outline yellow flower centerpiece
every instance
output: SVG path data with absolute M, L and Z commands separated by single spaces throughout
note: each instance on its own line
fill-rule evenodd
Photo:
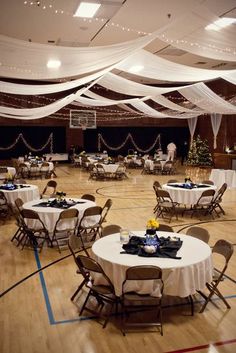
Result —
M 149 219 L 146 226 L 146 238 L 145 242 L 144 251 L 147 253 L 152 254 L 156 252 L 159 244 L 159 239 L 156 233 L 159 227 L 159 222 L 154 218 L 150 219 Z
M 155 235 L 156 232 L 159 227 L 159 223 L 157 219 L 153 218 L 151 219 L 149 219 L 146 226 L 146 233 L 150 235 Z

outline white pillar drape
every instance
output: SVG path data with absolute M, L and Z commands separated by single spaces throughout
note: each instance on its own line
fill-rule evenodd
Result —
M 218 132 L 219 130 L 222 118 L 222 114 L 214 113 L 212 113 L 211 116 L 211 121 L 212 127 L 214 138 L 214 144 L 213 146 L 215 150 L 217 147 L 217 140 L 216 142 Z
M 194 133 L 195 131 L 198 118 L 199 117 L 193 117 L 195 118 L 191 118 L 187 119 L 188 125 L 190 132 L 191 140 L 190 145 L 192 144 Z

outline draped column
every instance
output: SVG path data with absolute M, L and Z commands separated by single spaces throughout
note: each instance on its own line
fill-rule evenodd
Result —
M 199 117 L 193 117 L 195 118 L 191 118 L 187 119 L 188 125 L 190 132 L 191 140 L 190 145 L 192 144 L 194 133 L 195 131 L 198 118 Z
M 214 138 L 214 144 L 213 146 L 215 150 L 217 147 L 217 136 L 220 126 L 222 118 L 222 114 L 214 113 L 212 113 L 211 116 L 211 121 L 212 127 Z

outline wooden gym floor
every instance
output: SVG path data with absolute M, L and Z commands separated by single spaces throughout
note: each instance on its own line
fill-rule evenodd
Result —
M 128 333 L 124 338 L 119 328 L 120 318 L 113 317 L 105 330 L 94 318 L 89 316 L 79 317 L 78 314 L 84 294 L 74 303 L 70 302 L 70 297 L 80 282 L 73 260 L 67 249 L 60 254 L 57 250 L 45 247 L 40 254 L 29 249 L 20 250 L 10 240 L 16 229 L 14 218 L 0 221 L 0 290 L 1 294 L 0 307 L 0 353 L 7 353 L 70 353 L 122 353 L 126 352 L 139 353 L 147 352 L 152 353 L 196 352 L 197 353 L 236 352 L 236 252 L 231 260 L 227 272 L 227 276 L 220 286 L 231 307 L 230 311 L 226 309 L 221 301 L 217 300 L 209 304 L 203 314 L 198 313 L 201 306 L 201 298 L 195 295 L 195 316 L 190 316 L 190 307 L 186 301 L 175 298 L 166 298 L 163 311 L 164 323 L 164 337 L 160 336 L 159 331 Z M 78 197 L 85 193 L 95 194 L 97 204 L 102 206 L 108 197 L 114 201 L 107 218 L 107 224 L 114 223 L 133 230 L 144 229 L 148 219 L 153 217 L 153 208 L 155 204 L 155 196 L 152 187 L 154 179 L 164 183 L 173 176 L 165 176 L 142 175 L 140 170 L 128 169 L 129 179 L 122 181 L 100 181 L 88 180 L 88 172 L 67 165 L 59 164 L 56 171 L 57 175 L 58 190 L 65 191 L 69 197 Z M 236 245 L 236 189 L 226 190 L 223 206 L 227 214 L 214 220 L 208 219 L 203 221 L 187 216 L 178 220 L 173 219 L 171 225 L 175 230 L 184 233 L 190 225 L 199 224 L 211 232 L 210 247 L 220 238 L 226 239 Z M 186 174 L 196 181 L 209 178 L 210 169 L 187 168 L 179 166 L 178 174 L 173 177 L 183 181 Z M 37 184 L 41 192 L 48 180 L 35 180 L 28 183 Z

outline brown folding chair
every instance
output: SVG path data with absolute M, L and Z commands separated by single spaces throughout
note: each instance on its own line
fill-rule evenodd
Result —
M 102 212 L 102 207 L 98 206 L 93 206 L 86 209 L 85 210 L 79 222 L 78 228 L 77 235 L 81 240 L 82 248 L 85 252 L 88 257 L 89 255 L 87 249 L 91 247 L 97 236 L 99 236 L 101 224 Z
M 81 309 L 79 315 L 82 315 L 85 310 L 100 318 L 104 319 L 103 328 L 105 328 L 110 318 L 111 313 L 114 306 L 115 306 L 117 314 L 118 309 L 118 305 L 120 301 L 119 297 L 116 296 L 113 284 L 105 273 L 100 265 L 93 259 L 82 255 L 77 255 L 77 262 L 81 272 L 83 274 L 85 282 L 85 286 L 89 289 L 89 291 Z M 94 297 L 97 301 L 98 305 L 97 310 L 88 305 L 90 297 Z M 109 304 L 110 308 L 104 316 L 102 310 L 105 304 Z M 94 275 L 99 277 L 102 284 L 96 283 L 94 281 Z
M 15 201 L 15 207 L 13 213 L 14 216 L 16 220 L 17 229 L 11 240 L 12 241 L 16 240 L 17 242 L 17 246 L 21 245 L 20 244 L 23 240 L 25 236 L 24 229 L 23 220 L 22 222 L 21 210 L 24 208 L 22 207 L 24 202 L 23 201 L 21 198 L 17 198 Z
M 57 182 L 53 180 L 49 180 L 43 190 L 41 194 L 41 198 L 47 198 L 54 197 L 56 194 Z
M 218 217 L 222 213 L 224 216 L 225 214 L 225 212 L 221 205 L 223 198 L 223 196 L 225 192 L 227 189 L 227 185 L 225 182 L 220 188 L 216 194 L 215 195 L 213 199 L 212 204 L 210 210 L 211 213 L 215 212 Z M 216 210 L 220 209 L 219 210 L 219 211 Z
M 231 307 L 224 297 L 221 293 L 218 287 L 219 287 L 220 282 L 222 282 L 224 278 L 224 275 L 227 269 L 229 261 L 233 254 L 234 250 L 233 244 L 232 244 L 227 241 L 223 239 L 219 239 L 215 244 L 212 250 L 212 254 L 217 254 L 221 255 L 224 259 L 224 263 L 222 269 L 220 270 L 216 268 L 215 268 L 213 276 L 213 280 L 209 283 L 206 283 L 207 289 L 209 290 L 209 294 L 207 297 L 204 293 L 200 292 L 199 293 L 204 297 L 205 301 L 200 311 L 201 314 L 205 309 L 207 305 L 212 298 L 214 294 L 218 296 L 224 303 L 229 310 Z
M 208 243 L 210 238 L 210 236 L 209 232 L 205 229 L 201 227 L 195 226 L 193 226 L 189 228 L 188 229 L 186 233 L 186 234 L 199 239 L 206 243 Z
M 77 269 L 76 273 L 80 275 L 81 275 L 81 271 L 79 263 L 78 265 L 77 256 L 78 252 L 82 251 L 82 245 L 81 240 L 76 234 L 72 234 L 69 236 L 68 243 L 68 247 L 71 253 L 72 254 L 77 267 Z M 83 279 L 76 290 L 71 297 L 71 301 L 73 301 L 78 294 L 86 283 L 86 279 L 84 275 L 83 274 Z
M 90 194 L 83 194 L 81 197 L 81 199 L 84 199 L 89 200 L 95 202 L 96 199 L 94 195 Z
M 0 190 L 0 216 L 3 216 L 3 218 L 6 218 L 12 214 L 12 210 L 8 203 L 8 202 L 5 195 L 3 191 Z
M 215 190 L 211 189 L 208 190 L 204 190 L 199 198 L 196 203 L 196 204 L 193 205 L 191 217 L 196 213 L 199 214 L 199 213 L 203 213 L 204 216 L 208 215 L 208 214 L 212 216 L 213 219 L 212 204 L 215 193 Z
M 165 219 L 165 215 L 169 215 L 169 223 L 174 215 L 178 220 L 178 203 L 173 201 L 168 191 L 162 189 L 158 189 L 156 190 L 157 204 L 155 208 L 156 216 L 161 216 Z
M 55 242 L 57 246 L 60 253 L 61 253 L 61 249 L 67 249 L 68 241 L 70 235 L 75 233 L 77 229 L 78 218 L 79 212 L 78 210 L 74 208 L 70 208 L 70 209 L 63 210 L 60 214 L 53 231 L 52 239 L 52 243 L 54 243 Z
M 48 245 L 52 248 L 52 244 L 48 231 L 39 216 L 38 213 L 32 210 L 26 209 L 22 209 L 20 213 L 22 217 L 23 223 L 24 233 L 25 235 L 24 240 L 22 243 L 22 250 L 23 250 L 25 246 L 29 246 L 35 248 L 33 249 L 38 249 L 42 250 L 45 241 L 47 241 Z
M 122 332 L 125 336 L 126 331 L 129 327 L 148 326 L 159 326 L 161 335 L 163 335 L 162 318 L 162 297 L 164 285 L 162 278 L 162 271 L 160 267 L 148 265 L 144 266 L 137 266 L 131 267 L 126 270 L 126 275 L 122 285 L 122 294 L 121 299 L 122 309 Z M 153 296 L 150 292 L 143 294 L 139 294 L 136 290 L 132 290 L 132 283 L 137 284 L 136 280 L 143 284 L 147 281 L 153 281 L 158 288 L 158 296 Z M 146 319 L 144 322 L 144 312 L 151 311 L 155 316 L 155 320 L 147 321 Z M 128 317 L 135 314 L 137 315 L 137 312 L 139 316 L 139 320 L 135 320 L 133 319 L 129 321 Z

